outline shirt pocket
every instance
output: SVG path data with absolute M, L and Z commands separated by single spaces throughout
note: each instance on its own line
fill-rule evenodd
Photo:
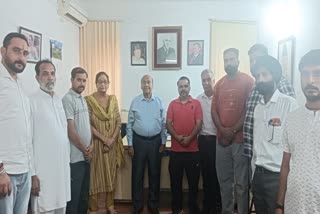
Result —
M 274 126 L 270 125 L 268 128 L 268 141 L 272 144 L 279 146 L 281 146 L 282 138 L 282 126 Z

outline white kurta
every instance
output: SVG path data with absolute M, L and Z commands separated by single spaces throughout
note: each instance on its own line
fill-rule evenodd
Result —
M 287 181 L 287 190 L 285 198 L 284 211 L 288 214 L 315 214 L 320 213 L 320 133 L 320 112 L 315 113 L 309 110 L 304 107 L 302 107 L 297 110 L 289 114 L 284 129 L 283 141 L 284 145 L 284 151 L 291 154 L 290 165 L 290 170 Z
M 32 201 L 34 209 L 43 212 L 65 207 L 67 202 L 71 199 L 70 186 L 70 148 L 67 131 L 67 121 L 61 99 L 56 96 L 52 97 L 48 94 L 40 89 L 30 97 L 32 117 L 33 141 L 34 163 L 34 174 L 38 176 L 40 181 L 40 190 L 39 197 L 32 197 Z

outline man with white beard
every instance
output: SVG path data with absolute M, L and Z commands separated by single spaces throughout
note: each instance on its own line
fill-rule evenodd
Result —
M 48 60 L 41 60 L 35 65 L 36 74 L 36 78 L 41 88 L 30 97 L 32 119 L 33 139 L 34 167 L 32 174 L 32 186 L 31 191 L 32 195 L 31 200 L 33 213 L 38 214 L 42 213 L 49 214 L 64 214 L 66 209 L 66 205 L 71 196 L 70 189 L 70 152 L 68 135 L 67 130 L 67 122 L 64 109 L 62 104 L 62 100 L 55 94 L 54 90 L 56 79 L 56 69 L 52 62 Z

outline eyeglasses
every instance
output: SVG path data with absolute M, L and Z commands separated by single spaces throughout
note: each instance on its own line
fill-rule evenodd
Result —
M 104 84 L 106 85 L 109 84 L 109 81 L 97 81 L 97 84 L 101 85 Z

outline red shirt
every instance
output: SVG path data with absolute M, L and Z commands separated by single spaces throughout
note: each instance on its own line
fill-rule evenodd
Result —
M 248 75 L 244 73 L 239 72 L 237 76 L 234 80 L 227 79 L 227 76 L 225 76 L 220 80 L 216 84 L 214 90 L 212 101 L 212 112 L 216 112 L 219 117 L 221 125 L 226 128 L 233 127 L 245 113 L 246 109 L 246 102 L 254 84 L 254 80 Z M 233 143 L 243 143 L 243 135 L 242 130 L 236 130 L 238 131 L 234 139 Z M 220 138 L 221 136 L 220 130 L 217 130 L 217 137 Z
M 197 120 L 202 120 L 203 116 L 202 115 L 202 111 L 201 106 L 199 101 L 190 96 L 186 103 L 182 104 L 179 98 L 172 101 L 169 105 L 167 113 L 167 120 L 172 120 L 174 130 L 178 135 L 189 136 L 192 132 L 195 126 Z M 183 147 L 172 135 L 171 142 L 171 151 L 178 152 L 195 152 L 199 151 L 198 148 L 197 137 L 194 138 L 187 147 Z

